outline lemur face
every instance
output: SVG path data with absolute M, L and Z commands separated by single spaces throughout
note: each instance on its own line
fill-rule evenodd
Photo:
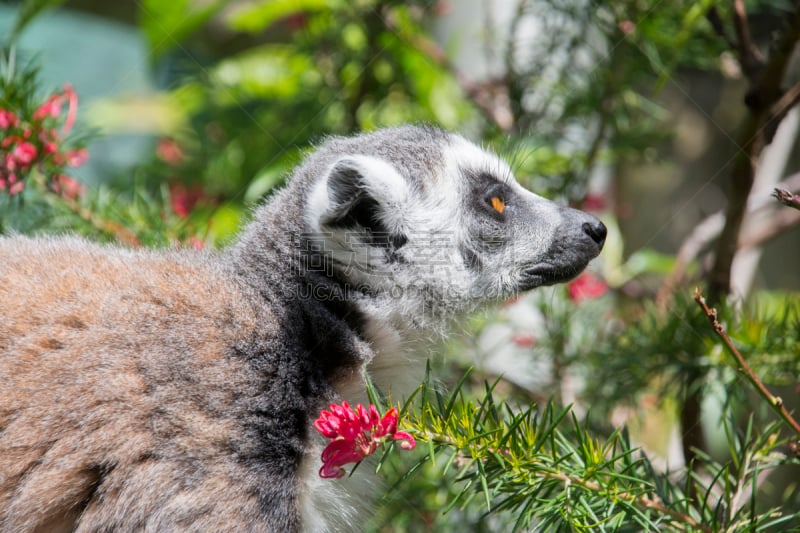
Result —
M 535 287 L 566 281 L 578 275 L 603 247 L 607 229 L 597 218 L 583 212 L 560 206 L 530 192 L 517 183 L 509 166 L 496 156 L 481 149 L 457 135 L 426 129 L 417 150 L 406 129 L 395 139 L 382 137 L 380 147 L 367 135 L 352 147 L 358 152 L 339 155 L 313 187 L 305 215 L 307 228 L 326 258 L 334 275 L 362 298 L 376 300 L 402 314 L 434 319 L 473 309 L 482 302 L 501 300 Z

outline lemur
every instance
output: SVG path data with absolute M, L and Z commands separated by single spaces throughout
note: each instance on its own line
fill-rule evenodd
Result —
M 0 237 L 0 531 L 348 531 L 360 522 L 367 493 L 373 491 L 366 467 L 344 480 L 322 480 L 316 475 L 324 439 L 311 430 L 312 421 L 329 402 L 359 399 L 367 373 L 382 390 L 397 390 L 423 363 L 429 341 L 477 306 L 575 277 L 602 249 L 607 230 L 594 216 L 550 202 L 522 188 L 502 159 L 452 133 L 428 126 L 404 126 L 346 138 L 328 138 L 297 167 L 284 186 L 257 210 L 234 244 L 222 251 L 138 250 L 95 244 L 76 237 Z

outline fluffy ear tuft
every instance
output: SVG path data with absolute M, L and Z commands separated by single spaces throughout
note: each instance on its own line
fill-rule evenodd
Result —
M 320 229 L 324 227 L 349 227 L 360 226 L 373 232 L 382 232 L 391 231 L 392 223 L 387 223 L 399 206 L 403 205 L 408 195 L 408 187 L 404 178 L 388 163 L 375 157 L 356 155 L 341 158 L 333 164 L 327 174 L 317 185 L 310 200 L 307 215 L 311 226 Z
M 321 224 L 330 225 L 345 221 L 349 212 L 360 202 L 369 201 L 369 194 L 363 168 L 359 165 L 358 161 L 348 158 L 343 158 L 336 162 L 327 176 L 326 185 L 328 200 L 328 205 L 320 220 Z

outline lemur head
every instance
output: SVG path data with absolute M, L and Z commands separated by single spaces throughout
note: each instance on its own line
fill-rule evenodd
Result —
M 559 206 L 519 186 L 506 162 L 457 135 L 429 127 L 406 126 L 351 138 L 333 139 L 315 152 L 311 172 L 315 175 L 308 187 L 304 216 L 305 229 L 313 248 L 320 252 L 330 273 L 346 286 L 350 294 L 394 319 L 402 318 L 422 327 L 471 309 L 482 302 L 499 300 L 536 287 L 566 281 L 579 274 L 602 249 L 607 229 L 593 216 L 577 210 Z

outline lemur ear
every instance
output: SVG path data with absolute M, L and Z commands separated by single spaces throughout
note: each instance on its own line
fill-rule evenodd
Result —
M 320 224 L 331 225 L 344 222 L 351 210 L 360 202 L 369 201 L 369 195 L 362 168 L 357 161 L 350 159 L 341 159 L 336 162 L 327 176 L 326 189 L 328 201 L 327 206 L 320 219 Z
M 358 155 L 341 158 L 332 166 L 323 183 L 319 184 L 320 189 L 324 186 L 324 195 L 322 190 L 314 191 L 320 200 L 317 204 L 319 216 L 318 221 L 320 227 L 325 226 L 353 227 L 357 225 L 374 232 L 389 232 L 394 230 L 391 219 L 398 215 L 397 210 L 403 203 L 408 194 L 406 182 L 390 164 L 378 158 Z M 318 196 L 324 196 L 324 200 Z

